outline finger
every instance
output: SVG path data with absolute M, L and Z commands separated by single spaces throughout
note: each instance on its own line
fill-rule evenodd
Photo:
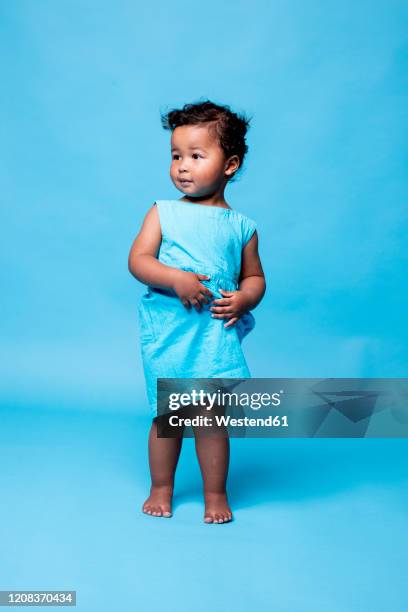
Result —
M 238 317 L 232 317 L 229 322 L 227 322 L 224 326 L 224 328 L 231 327 L 238 321 Z
M 197 311 L 201 311 L 202 308 L 200 302 L 195 298 L 194 298 L 190 300 L 190 301 L 194 307 L 195 307 Z
M 231 317 L 233 313 L 225 313 L 215 314 L 213 312 L 211 316 L 214 318 L 222 319 L 229 318 Z
M 226 296 L 230 296 L 233 295 L 234 292 L 230 291 L 222 290 L 224 289 L 219 289 L 220 293 L 221 293 Z
M 200 295 L 200 297 L 198 298 L 201 304 L 204 305 L 208 304 L 211 301 L 205 296 Z
M 212 292 L 206 287 L 204 285 L 200 285 L 200 292 L 205 294 L 211 297 L 213 296 Z
M 188 309 L 190 309 L 191 305 L 189 301 L 187 300 L 182 300 L 183 305 Z
M 228 312 L 230 312 L 229 307 L 230 306 L 221 306 L 215 307 L 213 306 L 209 309 L 213 312 L 218 313 L 226 313 L 228 308 Z
M 197 274 L 197 277 L 201 280 L 209 280 L 210 278 L 210 276 L 202 274 Z
M 213 304 L 216 305 L 223 305 L 227 306 L 230 305 L 230 298 L 218 298 L 213 300 Z

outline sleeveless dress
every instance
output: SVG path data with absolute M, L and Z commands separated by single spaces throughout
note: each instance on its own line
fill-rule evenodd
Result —
M 232 327 L 224 328 L 229 318 L 221 319 L 211 317 L 212 299 L 198 312 L 192 305 L 188 310 L 173 290 L 147 286 L 147 290 L 140 300 L 138 310 L 141 351 L 148 401 L 152 416 L 157 416 L 157 378 L 250 378 L 250 373 L 241 348 L 241 340 L 255 327 L 255 319 L 248 310 Z M 239 212 L 230 209 L 175 200 L 157 200 L 155 204 L 159 215 L 162 237 L 158 258 L 163 264 L 183 270 L 208 275 L 211 279 L 199 281 L 210 290 L 214 299 L 222 298 L 219 288 L 229 291 L 237 290 L 240 273 L 242 249 L 252 236 L 256 228 L 256 222 Z

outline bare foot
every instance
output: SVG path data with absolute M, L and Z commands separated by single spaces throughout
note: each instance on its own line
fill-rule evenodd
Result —
M 204 522 L 209 523 L 219 523 L 230 522 L 232 519 L 232 513 L 228 503 L 226 493 L 210 493 L 206 492 L 204 495 L 205 499 L 205 509 Z
M 153 486 L 152 484 L 150 495 L 144 503 L 142 509 L 144 513 L 154 516 L 172 517 L 172 510 L 171 505 L 173 493 L 173 486 L 169 485 L 159 486 Z

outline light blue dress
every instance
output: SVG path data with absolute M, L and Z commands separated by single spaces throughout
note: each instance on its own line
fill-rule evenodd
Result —
M 142 358 L 149 406 L 152 416 L 157 416 L 157 378 L 250 378 L 250 373 L 241 348 L 242 339 L 255 327 L 255 320 L 251 312 L 245 313 L 235 324 L 228 328 L 223 327 L 229 319 L 211 318 L 211 301 L 199 312 L 192 306 L 188 310 L 173 290 L 148 287 L 139 304 L 139 326 Z M 236 210 L 175 200 L 156 200 L 156 205 L 160 220 L 162 237 L 158 258 L 163 264 L 180 269 L 210 276 L 209 280 L 199 281 L 213 292 L 213 299 L 222 298 L 219 288 L 229 291 L 237 290 L 240 273 L 242 249 L 252 236 L 256 228 L 256 222 Z

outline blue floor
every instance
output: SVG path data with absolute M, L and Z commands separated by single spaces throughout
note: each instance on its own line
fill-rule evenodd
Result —
M 406 590 L 406 569 L 408 565 L 408 440 L 347 439 L 341 440 L 253 440 L 232 439 L 229 496 L 236 520 L 226 525 L 204 525 L 200 475 L 192 439 L 185 439 L 177 475 L 173 518 L 151 518 L 139 510 L 150 488 L 147 455 L 148 418 L 125 414 L 9 408 L 2 408 L 0 437 L 2 502 L 0 511 L 1 541 L 0 590 L 77 590 L 77 610 L 89 612 L 130 612 L 136 610 L 214 612 L 228 607 L 236 612 L 248 610 L 286 612 L 398 612 L 408 609 Z

